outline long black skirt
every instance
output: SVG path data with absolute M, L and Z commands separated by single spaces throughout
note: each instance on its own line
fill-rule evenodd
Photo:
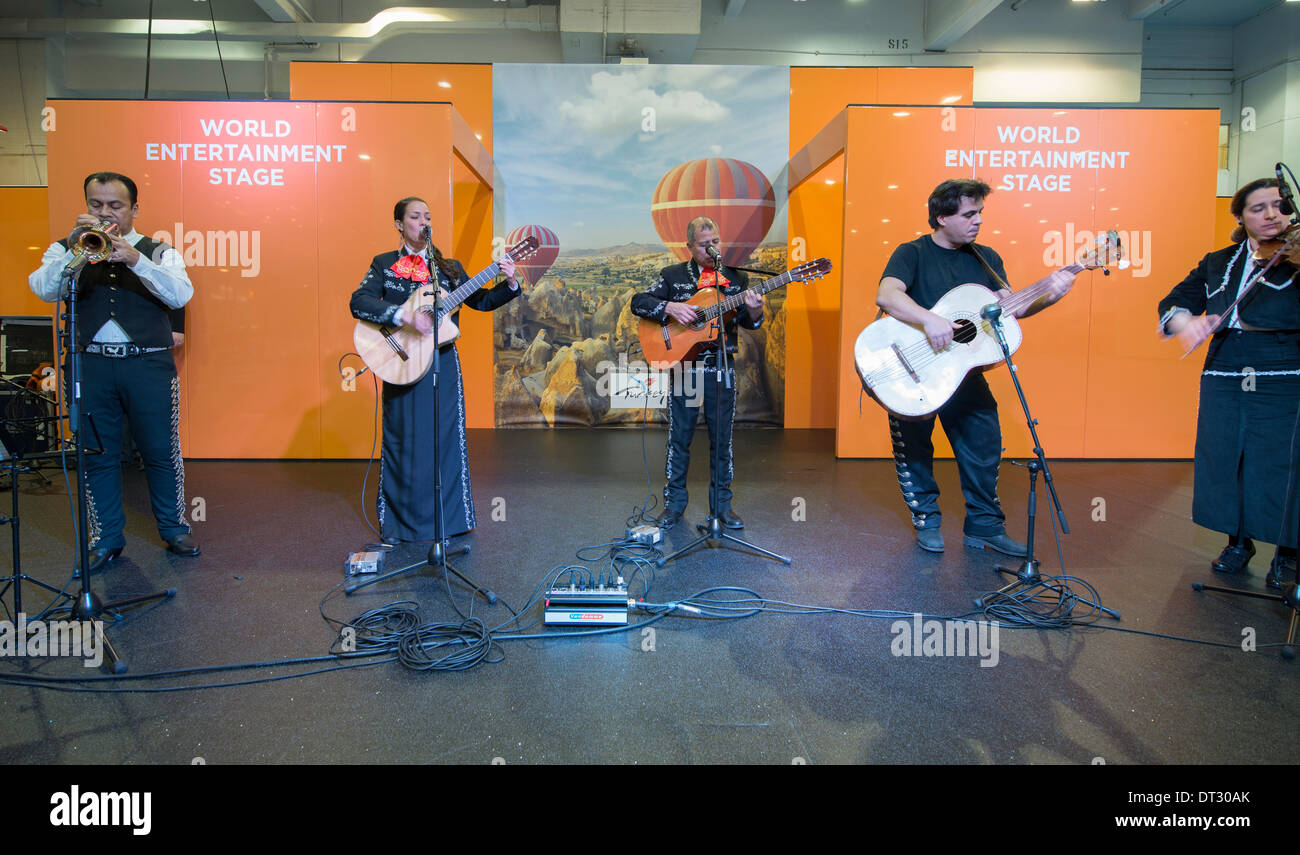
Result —
M 1202 374 L 1195 457 L 1193 519 L 1197 524 L 1213 530 L 1288 547 L 1296 546 L 1298 515 L 1297 475 L 1300 451 L 1300 333 L 1243 332 L 1234 330 L 1210 343 L 1217 348 Z
M 436 540 L 435 474 L 440 473 L 445 538 L 471 531 L 476 526 L 469 471 L 463 385 L 459 360 L 454 344 L 440 351 L 440 378 L 431 371 L 416 383 L 408 386 L 383 385 L 383 436 L 378 511 L 382 536 L 387 542 Z M 434 451 L 435 411 L 439 415 L 438 452 Z

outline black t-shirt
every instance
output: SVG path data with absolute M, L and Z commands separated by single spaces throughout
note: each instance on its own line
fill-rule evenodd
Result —
M 982 285 L 996 292 L 1002 288 L 973 254 L 969 245 L 953 250 L 939 246 L 928 234 L 895 248 L 881 278 L 895 277 L 905 284 L 907 295 L 922 308 L 929 310 L 949 291 L 960 285 L 971 283 Z M 1006 276 L 1002 260 L 997 253 L 987 247 L 978 245 L 979 253 L 1005 282 Z

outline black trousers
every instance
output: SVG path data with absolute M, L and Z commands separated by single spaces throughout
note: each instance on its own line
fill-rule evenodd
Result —
M 93 354 L 82 354 L 82 403 L 87 419 L 85 442 L 91 447 L 102 446 L 104 453 L 86 456 L 88 532 L 91 547 L 118 548 L 125 546 L 121 456 L 124 417 L 144 463 L 152 510 L 159 534 L 164 540 L 191 531 L 186 519 L 183 464 L 179 438 L 179 384 L 171 350 L 120 359 Z
M 1002 442 L 996 402 L 982 374 L 973 374 L 965 380 L 952 397 L 936 414 L 953 448 L 966 505 L 966 514 L 963 529 L 966 534 L 984 538 L 1005 533 L 1005 517 L 997 496 L 997 484 L 1002 448 Z M 889 420 L 897 473 L 904 500 L 911 512 L 913 525 L 918 529 L 940 528 L 939 489 L 934 474 L 934 450 L 931 438 L 936 417 L 919 420 L 904 420 L 891 416 Z
M 431 371 L 414 384 L 403 386 L 383 384 L 383 438 L 378 509 L 381 533 L 387 542 L 407 542 L 433 540 L 437 537 L 435 475 L 441 483 L 444 539 L 475 529 L 476 523 L 469 469 L 463 383 L 457 349 L 451 344 L 439 350 L 439 375 Z M 438 455 L 434 457 L 434 431 L 435 411 L 438 417 Z
M 690 460 L 690 447 L 701 411 L 708 429 L 710 450 L 710 513 L 719 513 L 730 509 L 733 495 L 730 486 L 735 473 L 732 440 L 736 400 L 735 374 L 721 378 L 711 359 L 688 367 L 672 369 L 671 377 L 674 387 L 668 406 L 668 438 L 666 460 L 667 481 L 664 492 L 664 509 L 683 513 L 688 505 L 687 478 Z
M 1300 469 L 1300 333 L 1231 330 L 1216 337 L 1201 379 L 1195 452 L 1193 520 L 1201 526 L 1233 536 L 1247 537 L 1285 547 L 1297 546 L 1297 511 L 1300 489 L 1297 474 Z

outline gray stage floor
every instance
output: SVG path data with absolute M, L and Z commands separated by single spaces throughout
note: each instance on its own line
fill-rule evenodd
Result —
M 1193 581 L 1214 582 L 1207 567 L 1223 541 L 1190 522 L 1191 465 L 1184 462 L 1059 462 L 1053 469 L 1073 532 L 1061 541 L 1067 570 L 1091 583 L 1123 618 L 1067 630 L 999 628 L 994 656 L 895 656 L 902 634 L 891 617 L 763 614 L 731 622 L 674 616 L 610 637 L 505 641 L 502 661 L 455 673 L 414 672 L 392 662 L 256 685 L 160 693 L 78 694 L 0 685 L 0 763 L 334 763 L 871 763 L 1260 764 L 1300 760 L 1292 728 L 1300 690 L 1300 663 L 1283 662 L 1276 647 L 1243 652 L 1243 632 L 1261 645 L 1282 640 L 1290 613 L 1278 603 L 1192 591 Z M 363 464 L 351 462 L 191 462 L 186 487 L 207 514 L 194 528 L 204 552 L 197 560 L 168 556 L 155 537 L 141 474 L 128 470 L 128 550 L 95 584 L 109 598 L 174 586 L 175 598 L 131 611 L 109 634 L 133 673 L 324 655 L 337 636 L 317 612 L 322 596 L 342 579 L 342 558 L 372 539 L 358 512 Z M 835 461 L 830 431 L 737 432 L 736 507 L 748 524 L 743 536 L 794 559 L 790 566 L 728 547 L 708 547 L 657 570 L 646 599 L 664 603 L 712 586 L 744 586 L 769 599 L 826 607 L 948 616 L 970 614 L 973 598 L 1000 585 L 993 555 L 961 547 L 961 499 L 952 462 L 939 465 L 948 549 L 941 557 L 917 549 L 890 461 Z M 460 567 L 518 608 L 552 567 L 573 562 L 576 549 L 622 536 L 625 520 L 647 491 L 637 431 L 471 431 L 472 472 L 480 526 Z M 58 586 L 66 581 L 72 550 L 68 504 L 61 482 L 43 489 L 24 475 L 21 492 L 23 570 Z M 456 620 L 445 581 L 426 569 L 327 603 L 330 615 L 343 620 L 392 601 L 415 600 L 427 622 Z M 1013 535 L 1023 536 L 1027 472 L 1004 463 L 1000 487 Z M 137 689 L 283 675 L 305 667 L 284 667 L 126 684 Z M 68 660 L 0 660 L 6 672 L 68 677 L 88 672 Z M 706 436 L 699 435 L 692 475 L 692 523 L 707 506 Z M 646 441 L 654 492 L 662 487 L 663 432 L 649 431 Z M 1060 569 L 1048 519 L 1039 515 L 1040 555 L 1048 572 Z M 1270 547 L 1234 585 L 1262 592 Z M 476 604 L 473 611 L 491 626 L 507 620 L 506 609 Z M 1219 647 L 1098 628 L 1111 627 L 1220 643 Z M 419 559 L 425 547 L 408 544 L 391 557 Z M 49 598 L 26 586 L 27 613 Z M 466 590 L 451 586 L 457 605 L 468 606 Z M 683 526 L 670 541 L 680 545 L 692 534 Z

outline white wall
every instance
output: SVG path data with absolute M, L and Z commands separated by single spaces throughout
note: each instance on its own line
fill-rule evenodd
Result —
M 1282 160 L 1300 174 L 1300 4 L 1288 3 L 1276 6 L 1259 16 L 1238 26 L 1233 33 L 1233 54 L 1240 111 L 1233 117 L 1234 167 L 1237 186 L 1258 177 L 1273 175 L 1275 162 Z
M 44 46 L 40 41 L 4 39 L 0 41 L 0 124 L 7 128 L 7 132 L 0 134 L 0 185 L 36 186 L 45 185 L 45 139 L 40 127 L 41 110 L 45 105 L 46 90 Z

